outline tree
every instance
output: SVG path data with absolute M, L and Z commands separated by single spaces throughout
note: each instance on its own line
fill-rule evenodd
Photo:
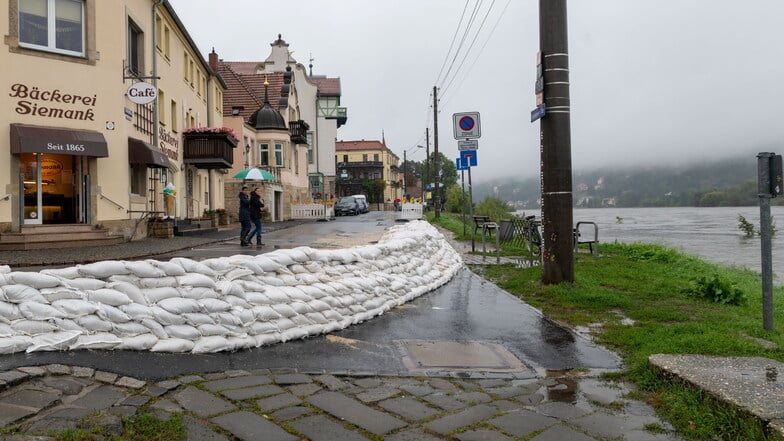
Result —
M 463 209 L 464 204 L 467 204 L 468 198 L 468 193 L 461 190 L 461 187 L 458 185 L 451 185 L 446 191 L 446 196 L 445 211 L 453 213 L 461 213 Z
M 499 221 L 503 219 L 509 219 L 511 216 L 511 212 L 508 203 L 505 201 L 495 197 L 489 196 L 477 205 L 474 214 L 488 216 L 494 221 Z
M 368 203 L 378 203 L 383 202 L 383 194 L 387 184 L 385 180 L 381 179 L 374 180 L 367 180 L 362 183 L 368 197 Z

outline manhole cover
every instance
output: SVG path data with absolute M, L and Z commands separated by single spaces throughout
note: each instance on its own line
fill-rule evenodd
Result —
M 402 340 L 397 342 L 403 354 L 403 364 L 412 372 L 420 371 L 447 370 L 489 372 L 509 372 L 530 371 L 530 368 L 517 358 L 504 347 L 496 343 L 472 341 L 461 342 L 455 341 L 406 340 Z

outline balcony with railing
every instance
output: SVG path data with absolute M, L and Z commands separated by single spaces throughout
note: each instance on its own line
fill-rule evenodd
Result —
M 383 161 L 357 161 L 349 162 L 338 162 L 337 165 L 338 168 L 354 169 L 363 168 L 375 169 L 376 168 L 383 168 Z
M 238 141 L 231 134 L 222 132 L 183 132 L 184 149 L 183 154 L 184 162 L 203 169 L 231 168 L 233 163 L 233 151 Z
M 309 130 L 309 126 L 306 122 L 302 120 L 289 122 L 289 127 L 291 142 L 294 144 L 307 144 L 307 131 Z

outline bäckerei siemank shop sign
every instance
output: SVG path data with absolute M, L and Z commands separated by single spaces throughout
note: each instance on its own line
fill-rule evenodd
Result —
M 9 96 L 16 100 L 14 109 L 17 114 L 51 118 L 87 121 L 95 121 L 95 108 L 97 100 L 97 94 L 89 95 L 75 94 L 70 91 L 57 88 L 41 88 L 37 86 L 23 83 L 16 83 L 10 86 Z

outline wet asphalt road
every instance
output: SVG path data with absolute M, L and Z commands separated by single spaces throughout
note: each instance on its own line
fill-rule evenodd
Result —
M 541 376 L 546 371 L 578 368 L 615 369 L 620 364 L 616 355 L 545 319 L 534 309 L 465 268 L 445 285 L 381 316 L 332 334 L 231 353 L 220 353 L 199 355 L 120 351 L 79 351 L 48 353 L 15 354 L 0 356 L 0 371 L 21 367 L 57 363 L 105 370 L 145 380 L 159 380 L 186 374 L 221 372 L 239 369 L 295 369 L 301 372 L 360 372 L 389 374 L 408 373 L 417 368 L 417 359 L 406 349 L 419 342 L 475 342 L 500 345 L 523 363 L 516 369 L 518 377 Z M 288 248 L 296 246 L 333 247 L 352 242 L 352 237 L 377 233 L 397 223 L 392 212 L 373 212 L 355 217 L 341 217 L 329 222 L 308 223 L 264 234 L 265 248 L 241 248 L 236 240 L 206 245 L 159 256 L 161 260 L 177 256 L 199 259 L 237 254 L 268 252 L 277 247 Z M 420 372 L 432 375 L 470 369 L 459 366 L 430 367 Z

